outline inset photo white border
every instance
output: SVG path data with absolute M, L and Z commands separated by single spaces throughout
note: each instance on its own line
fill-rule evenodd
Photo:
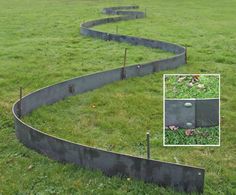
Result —
M 220 85 L 221 87 L 221 75 L 219 74 L 199 74 L 195 73 L 189 74 L 191 73 L 188 73 L 184 74 L 163 74 L 163 146 L 171 147 L 176 146 L 182 146 L 186 147 L 195 146 L 200 146 L 200 147 L 204 146 L 208 147 L 209 146 L 216 146 L 216 147 L 220 146 L 221 138 L 221 107 L 220 103 L 221 99 L 220 97 L 221 91 Z M 165 132 L 166 128 L 165 123 L 165 99 L 166 101 L 165 94 L 166 94 L 165 87 L 165 77 L 168 76 L 194 76 L 192 75 L 214 76 L 218 76 L 219 78 L 219 95 L 218 93 L 219 101 L 219 127 L 218 125 L 219 131 L 219 139 L 218 144 L 191 144 L 187 145 L 181 144 L 165 144 Z M 204 98 L 183 98 L 182 100 L 186 100 L 186 99 L 190 100 L 194 100 L 198 99 L 199 100 L 203 100 Z M 168 98 L 167 100 L 181 100 L 181 99 Z M 210 98 L 206 98 L 207 99 L 212 99 Z

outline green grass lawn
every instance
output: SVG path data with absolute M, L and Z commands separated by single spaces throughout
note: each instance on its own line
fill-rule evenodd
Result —
M 175 131 L 171 130 L 165 130 L 165 145 L 218 145 L 219 143 L 219 127 L 210 127 L 206 128 L 198 128 L 194 129 L 194 131 L 192 135 L 189 135 L 185 133 L 186 129 L 179 129 Z
M 198 79 L 197 80 L 193 80 L 193 76 L 191 75 L 165 75 L 165 98 L 168 99 L 168 98 L 172 99 L 193 98 L 219 98 L 219 76 L 217 75 L 200 75 Z
M 145 156 L 145 134 L 148 129 L 151 133 L 151 158 L 160 160 L 202 167 L 206 168 L 205 187 L 205 194 L 236 194 L 236 188 L 236 136 L 235 132 L 236 104 L 236 54 L 236 18 L 235 13 L 236 1 L 232 0 L 212 1 L 214 0 L 186 1 L 138 0 L 134 2 L 141 6 L 141 10 L 147 9 L 148 18 L 132 21 L 126 21 L 115 24 L 102 25 L 96 28 L 114 33 L 118 24 L 119 33 L 169 41 L 188 47 L 188 64 L 175 70 L 157 73 L 153 75 L 121 81 L 91 92 L 59 102 L 54 105 L 41 108 L 25 119 L 36 127 L 54 135 L 78 142 L 110 150 L 141 156 Z M 100 12 L 103 7 L 109 6 L 135 4 L 130 0 L 122 1 L 44 0 L 40 1 L 32 0 L 0 0 L 0 135 L 0 194 L 135 194 L 177 194 L 170 189 L 166 189 L 139 181 L 123 179 L 116 177 L 111 178 L 104 176 L 101 172 L 87 170 L 74 165 L 59 163 L 25 147 L 16 139 L 11 108 L 13 103 L 19 98 L 19 86 L 23 86 L 25 94 L 45 86 L 77 76 L 122 66 L 123 60 L 124 47 L 128 47 L 128 64 L 148 61 L 158 58 L 163 58 L 172 54 L 155 50 L 89 38 L 79 35 L 79 24 L 84 21 L 104 17 Z M 162 77 L 164 73 L 221 73 L 221 147 L 163 147 L 162 122 Z

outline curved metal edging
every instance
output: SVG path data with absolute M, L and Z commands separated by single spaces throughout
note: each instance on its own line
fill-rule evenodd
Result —
M 20 118 L 31 112 L 41 106 L 51 104 L 70 96 L 83 93 L 103 86 L 106 84 L 123 79 L 121 76 L 122 68 L 119 68 L 111 70 L 105 71 L 79 77 L 40 89 L 24 97 L 13 105 L 13 112 L 15 123 L 16 135 L 19 140 L 26 146 L 46 155 L 51 158 L 63 162 L 68 162 L 80 165 L 89 168 L 101 170 L 106 174 L 111 176 L 116 175 L 120 175 L 145 180 L 143 181 L 155 183 L 162 186 L 168 186 L 180 191 L 193 192 L 203 192 L 204 180 L 204 169 L 147 159 L 111 152 L 75 143 L 49 135 L 24 123 Z M 96 25 L 124 20 L 140 18 L 144 17 L 144 12 L 118 11 L 121 9 L 130 9 L 139 8 L 136 6 L 126 6 L 124 7 L 105 8 L 103 12 L 109 14 L 120 14 L 125 15 L 114 18 L 108 18 L 86 22 L 81 25 L 81 33 L 87 36 L 91 36 L 103 39 L 129 43 L 136 45 L 143 45 L 149 47 L 157 48 L 177 54 L 172 57 L 143 64 L 129 66 L 125 68 L 125 78 L 129 78 L 139 76 L 143 76 L 157 71 L 175 68 L 185 63 L 185 59 L 186 52 L 184 47 L 169 43 L 141 38 L 107 33 L 94 30 L 89 28 Z

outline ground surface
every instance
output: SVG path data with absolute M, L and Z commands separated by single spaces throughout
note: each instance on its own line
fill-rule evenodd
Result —
M 203 167 L 206 169 L 205 186 L 205 194 L 236 194 L 236 149 L 235 144 L 236 136 L 235 132 L 236 104 L 236 74 L 235 70 L 236 60 L 235 52 L 236 48 L 236 21 L 235 14 L 236 0 L 225 1 L 202 0 L 197 2 L 192 0 L 177 2 L 173 0 L 167 1 L 156 0 L 138 1 L 134 2 L 143 8 L 147 8 L 148 18 L 135 21 L 128 21 L 119 23 L 119 33 L 128 34 L 179 43 L 188 47 L 188 65 L 175 70 L 163 72 L 141 78 L 123 81 L 83 95 L 66 100 L 50 107 L 42 108 L 27 119 L 34 125 L 59 136 L 113 150 L 117 150 L 142 156 L 145 154 L 145 146 L 144 135 L 147 129 L 151 129 L 151 158 Z M 117 178 L 109 178 L 98 172 L 94 172 L 72 165 L 58 163 L 25 147 L 16 140 L 11 109 L 13 102 L 17 100 L 20 85 L 24 87 L 24 93 L 28 93 L 45 86 L 73 77 L 101 70 L 119 67 L 122 63 L 123 51 L 127 44 L 108 43 L 79 35 L 79 24 L 85 20 L 103 17 L 100 13 L 101 8 L 108 6 L 133 4 L 133 1 L 86 1 L 44 0 L 40 1 L 32 0 L 0 0 L 0 115 L 0 194 L 76 194 L 177 194 L 170 190 L 136 181 Z M 162 73 L 221 73 L 221 147 L 162 147 Z M 132 63 L 164 57 L 168 54 L 153 50 L 148 54 L 149 49 L 128 46 L 128 63 Z M 117 24 L 109 24 L 97 28 L 114 32 Z M 79 131 L 85 129 L 82 136 Z M 106 141 L 102 138 L 106 135 Z
M 166 129 L 165 132 L 165 145 L 219 145 L 219 127 L 209 127 L 207 128 L 185 129 L 180 129 L 176 130 Z
M 219 98 L 219 76 L 217 75 L 200 75 L 196 77 L 195 75 L 195 77 L 191 75 L 166 75 L 165 78 L 165 98 L 168 99 L 174 99 L 195 98 Z

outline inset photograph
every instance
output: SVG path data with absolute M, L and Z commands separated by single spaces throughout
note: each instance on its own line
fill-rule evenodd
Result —
M 164 146 L 220 146 L 220 74 L 165 74 L 163 77 L 164 96 L 163 115 L 164 120 L 163 133 L 163 138 Z

